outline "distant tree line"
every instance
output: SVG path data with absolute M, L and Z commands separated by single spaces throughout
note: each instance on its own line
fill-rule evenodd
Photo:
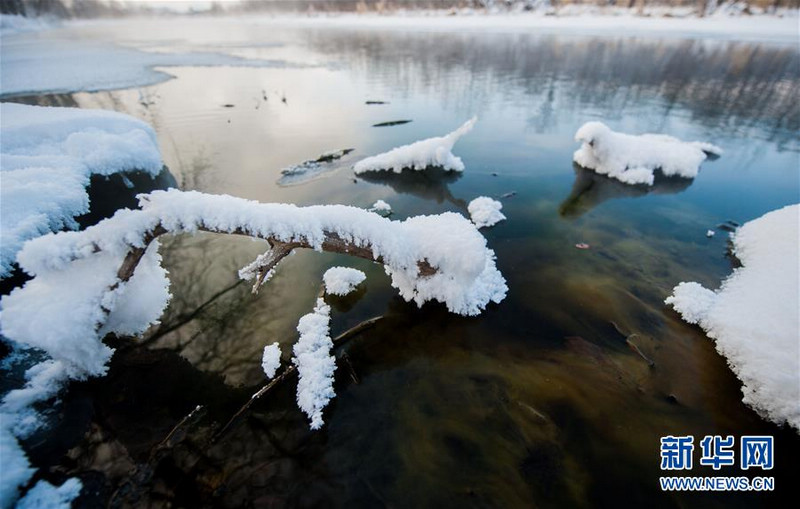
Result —
M 594 5 L 600 7 L 644 8 L 657 6 L 672 7 L 694 7 L 699 14 L 704 14 L 724 3 L 723 0 L 242 0 L 238 2 L 211 2 L 209 10 L 213 13 L 223 13 L 272 12 L 276 13 L 351 12 L 369 12 L 386 13 L 398 10 L 449 10 L 466 8 L 521 11 L 547 8 L 557 9 L 571 5 Z M 115 17 L 136 14 L 145 14 L 155 12 L 154 5 L 128 3 L 123 0 L 0 0 L 0 13 L 33 16 L 44 15 L 67 18 Z M 800 0 L 748 0 L 740 2 L 746 14 L 749 6 L 769 10 L 781 8 L 800 8 Z

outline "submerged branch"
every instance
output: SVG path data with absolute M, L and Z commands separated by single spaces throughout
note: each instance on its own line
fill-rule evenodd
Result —
M 248 400 L 229 420 L 219 431 L 212 436 L 211 441 L 216 442 L 232 428 L 238 421 L 250 408 L 254 402 L 297 373 L 297 367 L 293 364 L 285 366 L 285 369 L 257 391 Z M 377 316 L 361 322 L 353 327 L 342 333 L 332 340 L 335 349 L 340 347 L 349 340 L 366 330 L 375 326 L 384 316 Z

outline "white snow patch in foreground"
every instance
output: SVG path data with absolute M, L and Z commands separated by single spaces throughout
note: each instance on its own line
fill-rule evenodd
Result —
M 482 196 L 472 200 L 468 205 L 468 211 L 470 214 L 472 222 L 479 228 L 492 226 L 497 223 L 507 218 L 501 213 L 502 205 L 500 202 L 488 197 Z
M 429 167 L 440 167 L 446 170 L 463 171 L 464 165 L 461 159 L 452 153 L 452 148 L 459 138 L 468 133 L 476 123 L 478 117 L 473 117 L 456 130 L 444 136 L 429 138 L 396 148 L 384 153 L 363 159 L 354 165 L 354 172 L 358 174 L 370 171 L 386 171 L 390 170 L 400 174 L 404 168 L 423 170 Z
M 139 334 L 159 318 L 169 298 L 169 282 L 160 263 L 157 243 L 152 243 L 131 280 L 111 290 L 117 271 L 130 248 L 143 246 L 144 235 L 159 225 L 171 233 L 196 232 L 199 226 L 218 232 L 244 231 L 261 238 L 273 238 L 282 242 L 307 242 L 320 251 L 327 233 L 371 250 L 375 258 L 381 258 L 393 285 L 406 300 L 413 300 L 419 305 L 432 300 L 443 302 L 451 312 L 466 315 L 478 315 L 490 301 L 498 303 L 505 298 L 507 288 L 504 278 L 496 268 L 494 252 L 486 247 L 486 240 L 468 220 L 456 213 L 414 217 L 401 221 L 394 221 L 355 207 L 337 205 L 302 207 L 286 204 L 265 204 L 229 196 L 171 190 L 139 195 L 141 210 L 119 210 L 114 216 L 82 231 L 49 234 L 27 242 L 18 255 L 20 266 L 35 278 L 2 299 L 2 334 L 24 345 L 40 348 L 55 360 L 62 360 L 79 374 L 102 375 L 112 351 L 100 341 L 105 333 Z M 437 270 L 432 276 L 421 276 L 418 265 L 423 260 Z
M 333 267 L 324 272 L 323 279 L 327 293 L 340 296 L 346 295 L 350 293 L 361 283 L 366 279 L 366 274 L 359 270 L 346 267 Z
M 42 107 L 3 103 L 0 107 L 2 122 L 0 126 L 0 278 L 8 276 L 23 242 L 51 231 L 78 227 L 73 218 L 89 211 L 89 199 L 85 188 L 93 174 L 104 175 L 133 170 L 140 170 L 156 176 L 163 167 L 154 130 L 145 123 L 126 115 L 109 111 Z
M 262 358 L 262 368 L 267 379 L 272 379 L 280 366 L 281 352 L 279 343 L 276 342 L 264 347 Z
M 742 226 L 732 237 L 735 254 L 743 266 L 734 270 L 715 293 L 696 283 L 679 283 L 665 302 L 673 306 L 687 322 L 700 325 L 715 342 L 717 351 L 726 358 L 730 367 L 742 382 L 743 401 L 765 418 L 779 424 L 787 423 L 800 431 L 800 276 L 798 266 L 800 258 L 800 205 L 792 205 L 769 213 Z
M 719 155 L 723 152 L 720 148 L 708 143 L 700 142 L 684 142 L 673 137 L 659 134 L 630 135 L 613 131 L 601 122 L 593 121 L 584 124 L 575 134 L 575 140 L 582 142 L 582 146 L 574 153 L 574 161 L 583 167 L 619 180 L 624 183 L 652 185 L 654 181 L 654 171 L 659 168 L 665 176 L 679 176 L 685 178 L 696 178 L 700 165 L 707 157 L 707 153 Z
M 322 412 L 324 408 L 335 395 L 333 388 L 333 375 L 336 367 L 335 358 L 331 354 L 333 343 L 329 335 L 330 307 L 320 297 L 317 301 L 313 312 L 301 317 L 297 327 L 300 337 L 293 349 L 294 353 L 293 363 L 297 366 L 299 379 L 297 389 L 297 403 L 300 409 L 306 413 L 310 420 L 310 428 L 314 430 L 318 429 L 323 425 Z

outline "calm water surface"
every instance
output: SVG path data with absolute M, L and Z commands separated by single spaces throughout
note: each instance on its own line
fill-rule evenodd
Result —
M 396 296 L 380 266 L 336 255 L 300 251 L 283 263 L 277 276 L 255 298 L 236 279 L 236 270 L 266 248 L 262 243 L 210 235 L 166 240 L 162 249 L 172 277 L 174 300 L 161 326 L 151 333 L 152 357 L 117 358 L 105 385 L 91 385 L 94 430 L 137 462 L 196 404 L 212 408 L 196 433 L 155 474 L 147 496 L 190 506 L 204 502 L 222 506 L 505 507 L 605 506 L 724 507 L 781 506 L 796 495 L 798 435 L 765 422 L 741 403 L 740 385 L 702 331 L 683 322 L 662 302 L 677 282 L 693 280 L 715 289 L 732 268 L 725 231 L 708 240 L 705 231 L 728 219 L 742 223 L 800 199 L 798 90 L 800 58 L 797 47 L 697 40 L 483 34 L 273 29 L 242 23 L 205 21 L 182 25 L 134 22 L 69 28 L 75 37 L 100 37 L 136 47 L 216 50 L 251 58 L 278 58 L 304 65 L 290 68 L 169 68 L 176 79 L 142 89 L 43 97 L 36 100 L 118 109 L 149 121 L 156 128 L 166 162 L 182 188 L 276 202 L 369 206 L 379 198 L 391 203 L 395 219 L 447 211 L 466 213 L 466 203 L 480 195 L 501 197 L 508 220 L 484 232 L 510 288 L 507 299 L 475 319 L 451 315 L 439 304 L 419 309 Z M 330 299 L 334 335 L 370 316 L 385 315 L 384 321 L 347 346 L 353 373 L 340 361 L 336 377 L 337 397 L 325 412 L 326 428 L 312 434 L 293 402 L 293 383 L 256 405 L 248 418 L 211 448 L 201 447 L 203 431 L 224 420 L 263 382 L 259 361 L 264 344 L 280 341 L 287 361 L 299 317 L 312 309 L 323 271 L 335 264 L 354 266 L 369 274 L 363 289 L 347 299 Z M 775 494 L 675 495 L 658 490 L 660 436 L 776 434 Z M 621 132 L 664 132 L 684 139 L 714 142 L 726 151 L 720 160 L 705 162 L 697 180 L 659 180 L 652 189 L 627 187 L 572 166 L 573 132 L 588 120 L 601 120 Z M 473 115 L 480 117 L 476 128 L 455 147 L 467 166 L 463 175 L 353 175 L 350 166 L 360 158 L 422 138 L 448 133 Z M 282 169 L 332 149 L 356 148 L 320 178 L 289 186 L 278 185 Z M 87 453 L 77 462 L 114 478 L 122 475 Z M 626 345 L 629 336 L 655 365 L 651 367 Z M 411 118 L 406 125 L 374 128 L 375 123 Z M 698 466 L 692 475 L 713 475 L 713 470 Z M 733 466 L 722 475 L 741 475 Z

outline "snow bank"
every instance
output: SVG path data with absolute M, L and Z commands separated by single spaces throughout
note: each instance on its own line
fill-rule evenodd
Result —
M 299 379 L 297 389 L 297 404 L 308 416 L 311 422 L 309 427 L 313 430 L 319 429 L 324 423 L 322 417 L 322 410 L 335 395 L 333 388 L 333 375 L 336 367 L 335 358 L 330 354 L 334 344 L 329 336 L 330 307 L 324 303 L 323 299 L 317 299 L 316 305 L 313 312 L 301 317 L 297 327 L 300 337 L 293 350 L 294 354 L 293 363 L 297 366 Z
M 107 40 L 88 41 L 85 37 L 65 36 L 59 32 L 31 36 L 24 34 L 4 37 L 2 71 L 2 96 L 13 96 L 52 93 L 94 92 L 148 86 L 172 79 L 173 75 L 155 69 L 167 67 L 239 67 L 272 68 L 301 67 L 301 65 L 278 60 L 250 59 L 220 53 L 198 52 L 168 52 L 142 51 L 132 48 L 119 46 Z
M 408 145 L 401 146 L 384 153 L 363 159 L 354 165 L 354 172 L 358 174 L 369 171 L 386 171 L 391 170 L 399 174 L 405 168 L 417 170 L 423 170 L 429 167 L 440 167 L 446 170 L 463 171 L 464 165 L 461 159 L 452 153 L 453 146 L 461 137 L 469 132 L 477 121 L 477 117 L 473 117 L 456 130 L 444 136 L 425 139 Z
M 624 183 L 652 185 L 654 181 L 654 171 L 658 169 L 666 176 L 679 176 L 685 178 L 693 178 L 697 176 L 701 163 L 707 158 L 707 154 L 720 155 L 723 151 L 718 147 L 704 142 L 683 142 L 671 136 L 655 134 L 631 135 L 615 132 L 601 122 L 593 121 L 585 124 L 576 132 L 575 140 L 582 142 L 582 146 L 574 153 L 574 161 L 583 167 L 619 180 Z
M 798 268 L 800 257 L 800 205 L 793 205 L 767 214 L 742 226 L 733 236 L 734 252 L 743 265 L 732 273 L 715 293 L 694 282 L 679 284 L 665 302 L 673 306 L 687 322 L 700 325 L 715 342 L 717 351 L 727 359 L 731 368 L 743 384 L 743 401 L 765 418 L 780 424 L 787 423 L 800 431 L 800 272 Z
M 281 354 L 279 343 L 276 342 L 272 344 L 264 347 L 262 358 L 262 368 L 267 379 L 273 378 L 277 370 L 280 366 Z
M 323 276 L 323 280 L 326 288 L 326 292 L 330 294 L 342 296 L 346 295 L 353 291 L 358 285 L 366 279 L 366 274 L 359 270 L 346 267 L 332 267 L 325 272 Z
M 479 228 L 491 226 L 507 218 L 500 212 L 502 205 L 499 201 L 484 196 L 481 196 L 471 201 L 468 205 L 468 211 L 470 214 L 472 222 Z
M 389 16 L 376 13 L 309 16 L 286 16 L 258 17 L 255 21 L 266 30 L 269 26 L 333 28 L 347 30 L 353 29 L 386 31 L 403 30 L 435 32 L 482 33 L 523 33 L 595 36 L 607 36 L 618 37 L 621 33 L 631 37 L 648 38 L 710 39 L 737 41 L 759 41 L 797 45 L 798 9 L 783 11 L 784 16 L 698 17 L 679 17 L 672 11 L 670 17 L 652 16 L 639 16 L 630 10 L 612 11 L 603 8 L 601 12 L 575 12 L 571 6 L 562 6 L 558 16 L 544 16 L 539 13 L 490 14 L 474 11 L 460 11 L 454 17 L 449 11 L 409 12 Z M 575 6 L 589 10 L 595 6 Z
M 48 232 L 78 227 L 73 218 L 89 211 L 88 195 L 85 189 L 92 174 L 106 175 L 137 169 L 156 176 L 163 167 L 154 130 L 145 123 L 123 114 L 109 111 L 42 107 L 13 104 L 1 104 L 0 149 L 0 250 L 0 278 L 9 276 L 22 242 Z

